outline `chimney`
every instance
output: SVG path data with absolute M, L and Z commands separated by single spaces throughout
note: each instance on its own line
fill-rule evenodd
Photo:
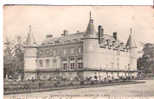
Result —
M 113 32 L 113 37 L 116 41 L 117 39 L 117 32 Z
M 103 38 L 104 30 L 100 24 L 98 27 L 98 35 L 99 42 L 100 44 L 100 40 L 102 36 Z
M 64 36 L 68 35 L 68 31 L 66 30 L 64 30 L 62 36 Z
M 54 36 L 51 34 L 47 34 L 46 36 L 47 40 L 48 38 L 52 38 Z

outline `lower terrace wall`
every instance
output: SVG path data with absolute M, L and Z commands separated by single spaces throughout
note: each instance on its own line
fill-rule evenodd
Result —
M 137 76 L 137 72 L 118 72 L 114 71 L 116 72 L 102 71 L 84 71 L 80 72 L 74 71 L 75 72 L 71 71 L 73 72 L 68 71 L 70 72 L 52 72 L 46 73 L 48 72 L 40 73 L 25 73 L 25 80 L 39 79 L 42 80 L 56 80 L 61 79 L 59 80 L 63 79 L 72 80 L 76 79 L 85 80 L 89 78 L 91 78 L 93 80 L 97 79 L 98 80 L 104 80 L 106 78 L 114 79 L 118 79 L 120 77 L 125 77 L 129 76 L 133 77 L 131 76 L 135 77 Z

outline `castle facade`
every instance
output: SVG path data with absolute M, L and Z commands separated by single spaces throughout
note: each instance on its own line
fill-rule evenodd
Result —
M 90 17 L 89 22 L 85 32 L 78 32 L 73 34 L 69 34 L 65 29 L 64 33 L 61 36 L 56 38 L 51 35 L 47 35 L 45 40 L 39 45 L 34 44 L 32 41 L 31 33 L 28 34 L 27 40 L 28 44 L 24 47 L 25 51 L 24 58 L 24 76 L 25 80 L 32 79 L 39 79 L 44 80 L 51 79 L 55 79 L 60 77 L 71 80 L 77 78 L 84 80 L 88 78 L 93 78 L 101 80 L 105 78 L 106 77 L 118 78 L 119 77 L 134 76 L 134 78 L 137 74 L 137 60 L 136 45 L 133 39 L 132 38 L 132 34 L 130 33 L 129 37 L 126 43 L 121 42 L 117 37 L 117 32 L 113 32 L 113 35 L 109 35 L 104 33 L 104 29 L 100 24 L 96 30 L 94 26 L 94 21 L 91 17 L 91 14 Z

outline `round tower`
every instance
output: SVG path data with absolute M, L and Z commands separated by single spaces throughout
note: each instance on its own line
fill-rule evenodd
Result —
M 31 32 L 31 26 L 29 26 L 29 31 L 28 35 L 26 39 L 26 43 L 24 47 L 24 79 L 26 80 L 30 79 L 28 80 L 33 79 L 37 79 L 37 72 L 36 74 L 37 66 L 37 49 L 36 45 L 35 40 Z
M 83 62 L 84 62 L 83 64 L 85 69 L 88 70 L 92 70 L 100 68 L 101 67 L 97 67 L 98 65 L 97 61 L 95 61 L 98 55 L 96 54 L 98 54 L 96 50 L 99 48 L 98 38 L 94 25 L 94 21 L 91 16 L 91 11 L 90 13 L 90 17 L 88 25 L 84 36 L 83 51 Z M 86 75 L 87 78 L 88 77 L 95 74 L 93 73 L 95 72 L 86 71 L 88 72 L 84 73 L 84 79 Z
M 135 77 L 137 72 L 134 71 L 137 71 L 137 47 L 135 41 L 132 36 L 132 27 L 130 30 L 130 34 L 128 39 L 127 42 L 126 46 L 127 46 L 129 53 L 129 58 L 128 71 L 133 71 L 134 73 L 133 74 Z

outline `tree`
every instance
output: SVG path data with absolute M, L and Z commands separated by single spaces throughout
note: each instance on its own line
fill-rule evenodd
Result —
M 9 76 L 13 76 L 11 77 L 16 78 L 16 74 L 17 76 L 20 75 L 23 77 L 24 67 L 24 55 L 23 42 L 20 36 L 17 36 L 16 40 L 14 41 L 16 42 L 6 40 L 6 43 L 3 44 L 5 44 L 4 55 L 4 77 L 5 79 L 7 75 Z
M 4 62 L 4 78 L 8 77 L 13 75 L 14 70 L 12 69 L 15 69 L 11 67 L 13 67 L 14 56 L 13 58 L 13 49 L 12 42 L 10 42 L 7 38 L 5 43 L 4 41 L 4 58 L 3 56 Z
M 138 70 L 140 70 L 144 72 L 145 73 L 154 73 L 154 44 L 146 43 L 148 44 L 145 44 L 143 49 L 144 53 L 142 57 L 139 58 L 137 62 L 137 66 Z
M 14 51 L 15 55 L 14 54 L 15 58 L 15 71 L 16 73 L 21 75 L 23 79 L 24 67 L 24 52 L 23 45 L 23 41 L 22 41 L 20 36 L 17 37 L 17 42 L 14 47 Z

